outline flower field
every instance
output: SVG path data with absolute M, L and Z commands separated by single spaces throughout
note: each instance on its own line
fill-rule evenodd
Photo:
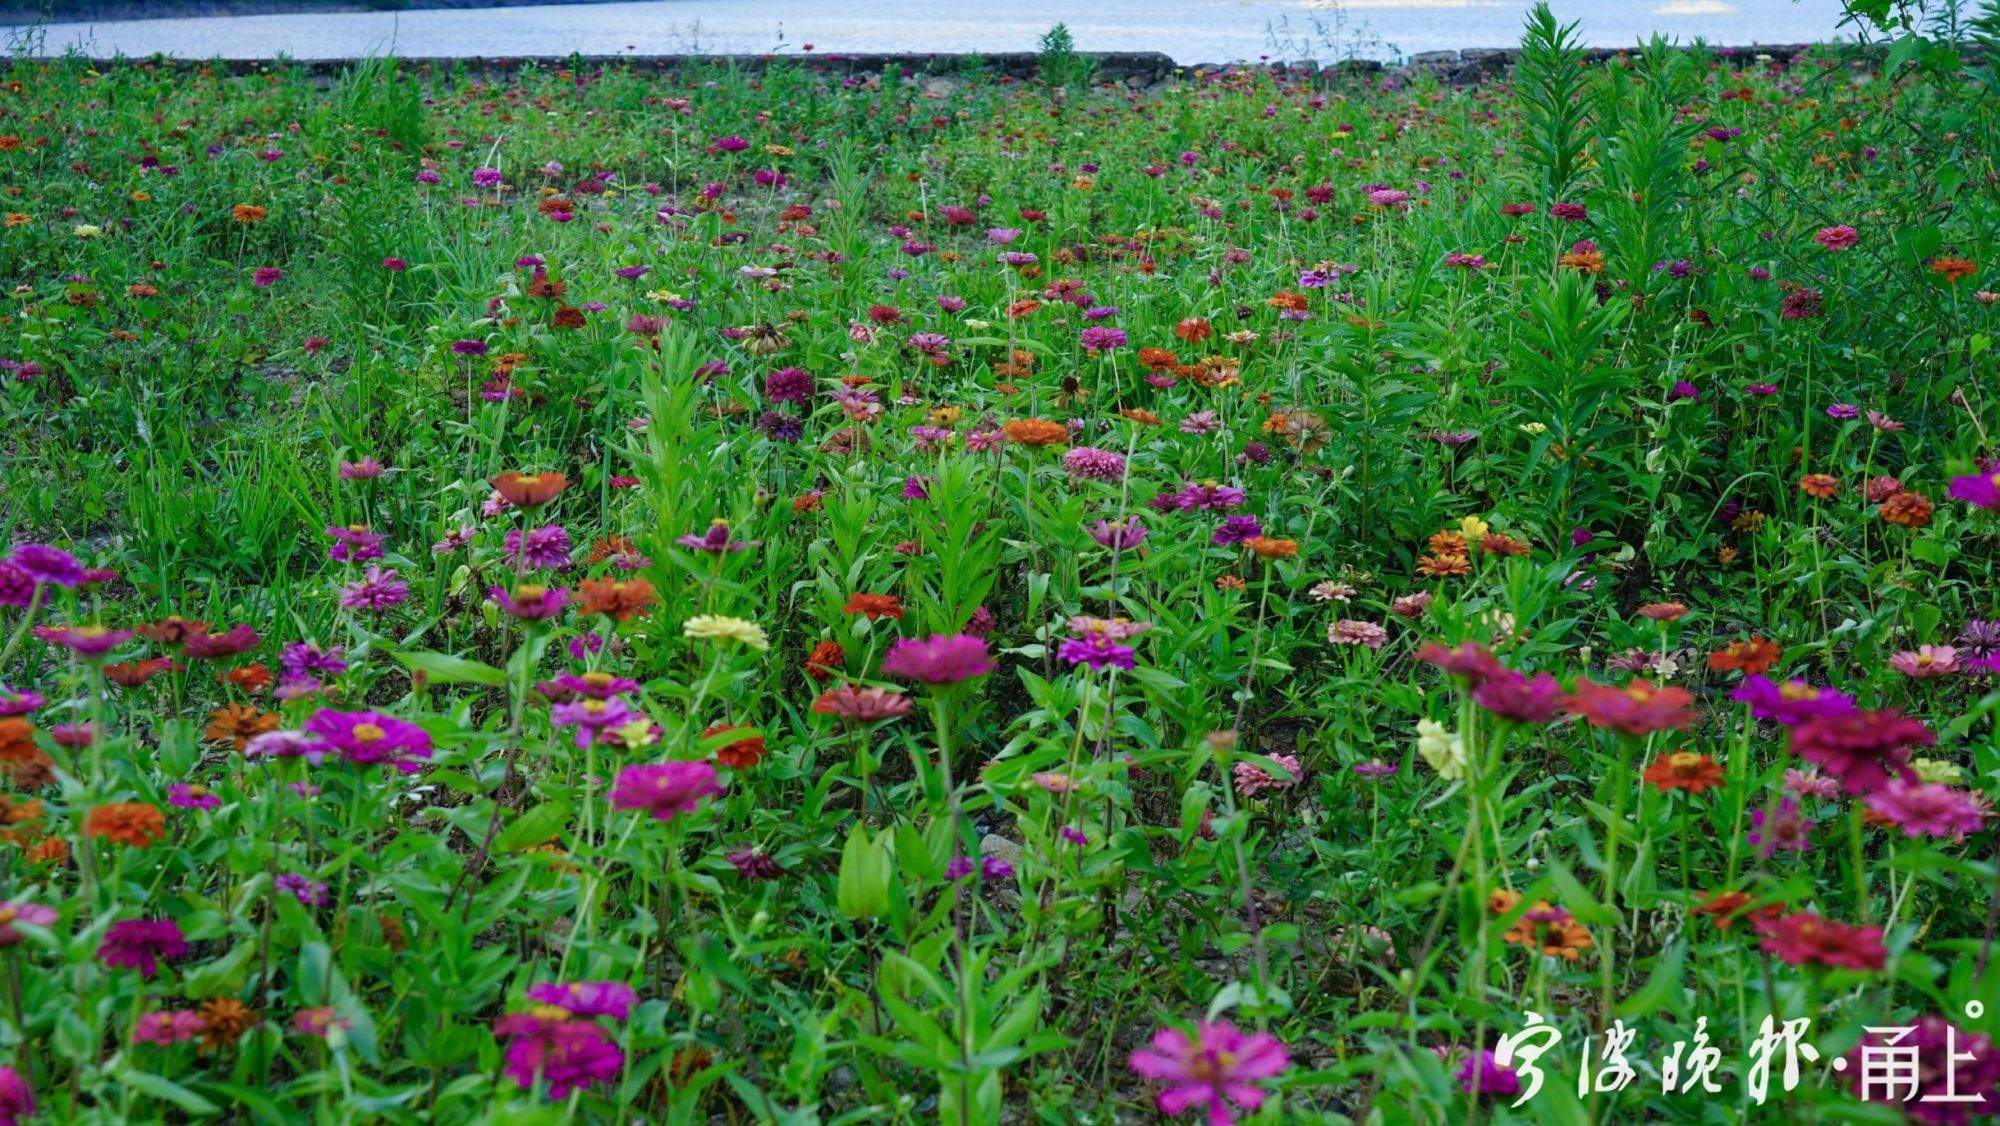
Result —
M 503 76 L 361 63 L 338 75 L 16 59 L 0 92 L 0 416 L 0 1122 L 919 1122 L 1976 1121 L 2000 1113 L 1997 798 L 2000 794 L 2000 362 L 2000 101 L 1974 56 L 1768 59 L 1656 48 L 1595 62 L 1542 10 L 1511 76 L 1477 87 L 1227 69 L 1141 91 L 1089 86 L 1071 55 L 1031 82 L 980 73 L 845 76 L 803 61 L 750 70 L 527 69 Z

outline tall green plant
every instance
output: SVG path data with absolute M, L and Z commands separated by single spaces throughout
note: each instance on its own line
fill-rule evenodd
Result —
M 1561 197 L 1574 182 L 1587 146 L 1587 110 L 1583 98 L 1587 82 L 1584 55 L 1575 23 L 1562 25 L 1544 1 L 1530 11 L 1516 72 L 1516 94 L 1521 102 L 1527 143 L 1545 174 L 1545 185 L 1551 197 Z

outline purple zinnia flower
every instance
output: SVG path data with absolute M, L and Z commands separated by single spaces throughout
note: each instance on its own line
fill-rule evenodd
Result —
M 29 543 L 16 547 L 7 560 L 8 564 L 37 585 L 51 585 L 72 589 L 84 581 L 84 569 L 80 561 L 69 553 L 45 544 Z
M 146 979 L 155 976 L 160 960 L 173 961 L 186 955 L 188 947 L 179 925 L 170 920 L 137 919 L 117 922 L 108 927 L 98 950 L 98 958 L 109 968 L 137 968 Z
M 507 562 L 518 571 L 533 568 L 563 569 L 570 566 L 572 541 L 566 529 L 558 525 L 548 525 L 528 530 L 515 529 L 507 531 L 504 542 Z
M 410 590 L 408 584 L 399 579 L 397 570 L 370 566 L 362 580 L 343 586 L 338 604 L 347 609 L 381 613 L 400 605 L 407 600 Z

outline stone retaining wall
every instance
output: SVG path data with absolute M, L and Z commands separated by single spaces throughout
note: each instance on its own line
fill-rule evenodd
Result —
M 627 68 L 639 73 L 670 73 L 690 65 L 729 66 L 754 72 L 775 65 L 798 66 L 833 77 L 875 76 L 894 67 L 911 79 L 964 77 L 976 72 L 1024 82 L 1037 76 L 1038 55 L 1021 52 L 984 55 L 950 54 L 864 54 L 844 53 L 744 56 L 637 55 L 499 58 L 483 57 L 414 57 L 401 59 L 403 69 L 420 73 L 457 70 L 478 76 L 501 76 L 528 67 L 585 71 Z M 1277 75 L 1329 78 L 1358 75 L 1403 80 L 1430 74 L 1449 85 L 1473 85 L 1507 73 L 1519 55 L 1517 48 L 1471 48 L 1418 54 L 1399 64 L 1357 59 L 1324 67 L 1310 62 L 1255 64 Z M 1246 64 L 1178 64 L 1162 52 L 1092 52 L 1085 55 L 1096 63 L 1094 82 L 1138 89 L 1240 67 Z M 153 60 L 129 59 L 93 61 L 97 67 L 154 63 L 180 68 L 209 67 L 231 74 L 256 73 L 278 65 L 277 60 Z M 1715 55 L 1747 64 L 1760 59 L 1786 64 L 1816 48 L 1811 44 L 1713 48 Z M 353 64 L 354 60 L 287 60 L 285 65 L 329 79 Z M 1594 63 L 1633 53 L 1628 50 L 1593 49 L 1585 53 Z

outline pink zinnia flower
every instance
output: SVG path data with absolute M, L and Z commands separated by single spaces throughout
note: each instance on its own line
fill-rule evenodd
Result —
M 148 1043 L 167 1046 L 188 1040 L 200 1034 L 207 1024 L 198 1014 L 190 1010 L 148 1012 L 141 1015 L 135 1024 L 132 1036 L 132 1043 Z
M 815 700 L 811 707 L 813 713 L 835 715 L 850 722 L 869 723 L 898 718 L 909 714 L 912 709 L 911 700 L 903 694 L 879 688 L 842 685 L 825 693 Z
M 1284 1044 L 1266 1033 L 1247 1033 L 1226 1022 L 1198 1022 L 1193 1038 L 1175 1027 L 1157 1031 L 1149 1047 L 1131 1052 L 1127 1066 L 1137 1075 L 1166 1085 L 1156 1098 L 1159 1111 L 1174 1118 L 1193 1108 L 1205 1109 L 1211 1126 L 1230 1126 L 1236 1119 L 1230 1103 L 1254 1113 L 1264 1102 L 1267 1093 L 1254 1083 L 1280 1074 L 1290 1063 Z
M 1956 649 L 1951 646 L 1923 645 L 1914 650 L 1898 652 L 1890 658 L 1889 663 L 1895 670 L 1913 679 L 1925 679 L 1946 676 L 1958 671 Z
M 27 937 L 11 925 L 17 922 L 45 928 L 58 921 L 58 913 L 46 905 L 22 902 L 18 903 L 0 903 L 0 938 L 0 947 L 16 945 Z
M 1842 224 L 1823 228 L 1816 233 L 1815 240 L 1821 247 L 1834 252 L 1842 252 L 1852 248 L 1858 243 L 1858 232 L 1854 227 Z
M 1959 842 L 1968 833 L 1978 831 L 1983 823 L 1983 809 L 1973 795 L 1937 783 L 1912 783 L 1898 779 L 1869 795 L 1864 799 L 1869 809 L 1898 826 L 1909 837 L 1930 836 Z
M 1379 624 L 1353 619 L 1340 619 L 1329 626 L 1327 638 L 1330 643 L 1338 645 L 1357 645 L 1373 650 L 1380 650 L 1388 639 L 1388 631 Z
M 969 634 L 932 635 L 924 640 L 906 639 L 896 642 L 883 662 L 882 670 L 885 675 L 932 684 L 954 683 L 986 675 L 992 671 L 993 667 L 986 640 Z
M 1238 795 L 1247 799 L 1267 789 L 1286 789 L 1297 785 L 1303 776 L 1301 764 L 1296 756 L 1275 754 L 1268 757 L 1283 768 L 1291 776 L 1286 779 L 1281 779 L 1253 763 L 1239 762 L 1233 768 L 1233 777 Z
M 1088 446 L 1079 446 L 1068 451 L 1063 458 L 1064 465 L 1073 478 L 1118 481 L 1124 477 L 1126 470 L 1126 462 L 1123 456 L 1113 452 Z

